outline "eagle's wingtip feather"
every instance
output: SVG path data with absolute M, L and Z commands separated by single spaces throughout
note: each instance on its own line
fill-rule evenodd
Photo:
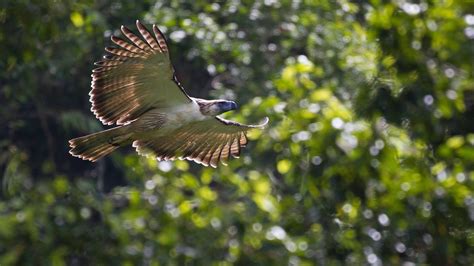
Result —
M 268 125 L 269 119 L 268 117 L 265 117 L 260 123 L 252 127 L 259 128 L 263 129 L 264 128 Z

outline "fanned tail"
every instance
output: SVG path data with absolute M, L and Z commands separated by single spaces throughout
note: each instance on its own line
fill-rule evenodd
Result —
M 72 156 L 78 157 L 84 160 L 88 160 L 94 162 L 103 157 L 109 154 L 119 147 L 124 145 L 130 142 L 131 133 L 127 133 L 126 126 L 122 126 L 95 133 L 81 137 L 69 140 L 69 142 L 71 149 L 69 152 Z

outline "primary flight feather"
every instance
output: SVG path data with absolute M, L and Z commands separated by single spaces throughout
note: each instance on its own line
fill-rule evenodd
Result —
M 224 165 L 230 156 L 238 157 L 241 149 L 247 142 L 246 132 L 252 128 L 262 128 L 269 122 L 267 117 L 260 125 L 246 125 L 224 119 L 216 115 L 236 109 L 236 102 L 224 100 L 208 100 L 190 97 L 176 78 L 170 59 L 168 46 L 164 36 L 157 26 L 153 24 L 153 32 L 148 31 L 146 27 L 137 20 L 136 25 L 141 37 L 122 25 L 121 31 L 125 39 L 114 36 L 110 37 L 115 46 L 104 49 L 110 54 L 104 56 L 103 60 L 95 63 L 98 67 L 92 71 L 92 89 L 89 94 L 92 105 L 91 110 L 104 125 L 118 125 L 118 127 L 70 140 L 70 154 L 85 160 L 96 161 L 122 146 L 132 144 L 140 155 L 153 155 L 159 160 L 188 159 L 207 166 L 216 167 L 220 161 Z

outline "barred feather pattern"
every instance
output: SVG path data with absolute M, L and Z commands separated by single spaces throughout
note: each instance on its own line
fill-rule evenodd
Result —
M 77 138 L 69 140 L 69 144 L 71 148 L 69 152 L 72 156 L 78 157 L 84 160 L 88 160 L 94 162 L 112 152 L 119 147 L 128 143 L 129 143 L 131 135 L 128 131 L 129 131 L 127 126 L 121 126 L 95 133 Z
M 91 110 L 102 123 L 108 125 L 117 123 L 118 127 L 70 140 L 71 154 L 85 160 L 95 161 L 107 155 L 121 146 L 132 144 L 140 155 L 152 155 L 161 161 L 180 159 L 193 161 L 206 166 L 217 167 L 218 163 L 226 164 L 230 157 L 239 157 L 241 150 L 247 143 L 247 131 L 253 128 L 263 128 L 268 122 L 268 117 L 260 125 L 245 125 L 216 116 L 216 109 L 211 107 L 217 100 L 206 100 L 189 97 L 177 79 L 170 61 L 168 45 L 164 36 L 157 26 L 153 25 L 152 31 L 148 31 L 146 27 L 137 21 L 138 36 L 126 27 L 121 27 L 122 37 L 112 36 L 111 40 L 116 46 L 104 48 L 107 53 L 102 60 L 95 63 L 96 67 L 92 72 L 92 89 L 89 94 L 92 105 Z M 187 107 L 199 105 L 199 115 Z M 175 110 L 191 110 L 187 115 Z M 208 118 L 201 121 L 203 116 Z
M 177 80 L 174 74 L 174 70 L 169 59 L 168 48 L 165 38 L 157 26 L 153 24 L 153 34 L 147 28 L 137 20 L 136 25 L 140 34 L 136 35 L 126 27 L 122 26 L 121 31 L 124 37 L 111 36 L 111 41 L 117 46 L 104 48 L 109 54 L 104 56 L 102 60 L 95 63 L 96 67 L 92 73 L 92 89 L 89 94 L 92 105 L 91 110 L 102 123 L 108 125 L 114 124 L 121 125 L 128 123 L 136 119 L 149 110 L 156 108 L 168 107 L 174 105 L 192 102 L 191 100 Z
M 242 148 L 246 146 L 247 142 L 247 131 L 253 128 L 263 128 L 269 120 L 267 118 L 261 125 L 246 125 L 216 117 L 217 118 L 188 124 L 180 128 L 169 134 L 152 139 L 140 140 L 136 140 L 133 144 L 139 154 L 155 156 L 158 161 L 168 161 L 177 159 L 184 160 L 190 160 L 205 166 L 217 167 L 219 162 L 225 165 L 230 157 L 238 158 Z

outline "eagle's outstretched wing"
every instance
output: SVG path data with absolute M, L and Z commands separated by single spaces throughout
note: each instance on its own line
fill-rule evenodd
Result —
M 144 155 L 153 154 L 157 159 L 162 161 L 178 159 L 184 159 L 191 160 L 206 166 L 216 167 L 219 162 L 225 164 L 229 156 L 239 157 L 241 148 L 247 144 L 246 132 L 253 128 L 262 128 L 269 122 L 267 117 L 260 125 L 246 125 L 224 119 L 218 116 L 212 119 L 191 123 L 186 125 L 165 136 L 159 136 L 155 138 L 146 140 L 136 140 L 133 144 L 139 154 Z
M 184 103 L 189 103 L 191 100 L 177 80 L 174 74 L 174 70 L 169 58 L 168 47 L 164 36 L 155 24 L 153 27 L 153 35 L 137 20 L 136 24 L 142 38 L 134 34 L 127 28 L 122 25 L 121 30 L 126 39 L 122 39 L 114 36 L 110 37 L 117 47 L 107 47 L 106 51 L 110 54 L 105 56 L 103 60 L 95 63 L 99 67 L 93 70 L 92 89 L 89 94 L 92 105 L 91 110 L 102 123 L 108 125 L 115 124 L 120 125 L 132 121 L 150 109 L 171 106 Z

